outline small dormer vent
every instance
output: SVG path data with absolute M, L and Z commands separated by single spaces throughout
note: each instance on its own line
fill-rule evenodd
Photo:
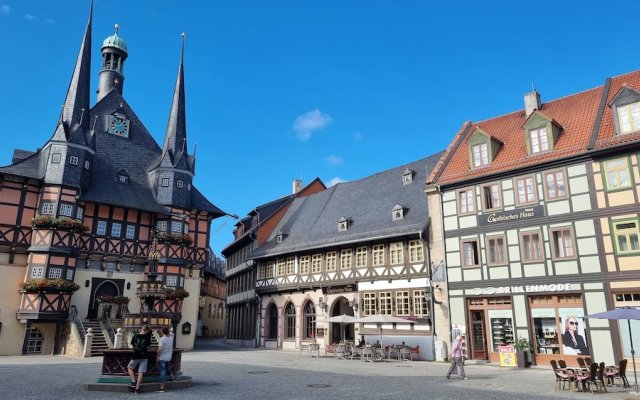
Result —
M 282 243 L 284 239 L 285 239 L 287 235 L 281 231 L 278 231 L 276 235 L 276 239 L 277 243 Z
M 393 221 L 402 220 L 404 217 L 405 209 L 402 205 L 397 204 L 393 207 L 392 212 L 392 219 Z
M 409 169 L 407 167 L 403 173 L 403 175 L 402 179 L 403 185 L 406 185 L 412 183 L 414 173 L 415 172 Z
M 338 222 L 338 231 L 341 232 L 347 231 L 349 226 L 349 219 L 343 216 L 343 217 L 340 218 Z

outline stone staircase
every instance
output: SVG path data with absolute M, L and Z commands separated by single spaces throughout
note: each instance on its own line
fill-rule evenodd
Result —
M 82 323 L 86 331 L 87 330 L 92 327 L 94 336 L 93 339 L 91 351 L 91 356 L 99 356 L 103 355 L 103 350 L 110 349 L 102 331 L 99 321 L 95 320 L 87 320 Z

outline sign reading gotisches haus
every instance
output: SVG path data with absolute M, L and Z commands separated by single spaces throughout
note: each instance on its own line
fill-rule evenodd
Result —
M 477 215 L 478 225 L 483 226 L 499 223 L 517 221 L 541 217 L 545 215 L 544 206 L 540 205 L 531 207 L 523 208 L 506 211 L 490 213 L 486 213 L 482 215 Z

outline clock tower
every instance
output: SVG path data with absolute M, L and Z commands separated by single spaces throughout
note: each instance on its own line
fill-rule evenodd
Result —
M 99 76 L 99 82 L 97 98 L 98 102 L 108 94 L 112 90 L 116 89 L 121 96 L 123 92 L 124 75 L 123 73 L 124 67 L 124 62 L 128 56 L 127 49 L 127 45 L 125 40 L 119 36 L 119 25 L 115 24 L 115 33 L 104 40 L 102 47 L 102 67 Z

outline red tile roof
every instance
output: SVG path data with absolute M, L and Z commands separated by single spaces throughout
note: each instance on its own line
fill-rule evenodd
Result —
M 429 181 L 441 184 L 451 184 L 549 162 L 581 154 L 588 152 L 600 104 L 604 100 L 606 105 L 624 83 L 635 88 L 640 88 L 640 70 L 612 79 L 606 101 L 603 97 L 605 85 L 542 104 L 539 112 L 557 122 L 562 128 L 553 150 L 533 155 L 527 155 L 524 125 L 527 118 L 522 110 L 476 123 L 470 122 L 460 130 L 444 154 L 443 158 L 431 175 Z M 478 168 L 470 169 L 467 142 L 478 127 L 503 143 L 491 164 Z M 605 105 L 594 148 L 600 148 L 623 142 L 636 141 L 640 139 L 640 133 L 615 137 L 614 126 L 610 107 Z

